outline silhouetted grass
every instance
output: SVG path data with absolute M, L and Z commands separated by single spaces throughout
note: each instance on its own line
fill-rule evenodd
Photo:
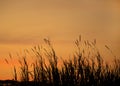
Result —
M 21 65 L 20 69 L 20 73 L 17 73 L 16 70 L 15 66 L 14 68 L 14 80 L 17 81 L 17 75 L 20 74 L 20 81 L 19 83 L 13 85 L 20 86 L 24 85 L 31 86 L 73 86 L 120 86 L 120 59 L 115 58 L 113 63 L 112 66 L 104 61 L 99 51 L 96 46 L 96 40 L 92 41 L 94 42 L 85 41 L 81 40 L 81 37 L 79 37 L 75 42 L 76 47 L 77 49 L 72 57 L 66 60 L 60 59 L 62 60 L 61 65 L 58 65 L 59 61 L 59 57 L 57 56 L 55 51 L 49 39 L 44 39 L 45 42 L 48 46 L 48 48 L 43 48 L 39 46 L 32 48 L 32 52 L 33 52 L 35 56 L 35 60 L 32 64 L 32 70 L 33 71 L 29 70 L 29 66 L 26 57 L 23 57 L 22 60 L 19 60 L 20 65 Z

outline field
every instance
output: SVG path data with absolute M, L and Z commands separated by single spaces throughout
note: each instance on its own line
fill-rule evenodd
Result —
M 34 62 L 30 64 L 28 61 L 26 56 L 22 57 L 20 58 L 22 59 L 18 59 L 20 65 L 20 70 L 18 73 L 16 69 L 16 64 L 14 67 L 14 73 L 13 80 L 0 81 L 0 86 L 6 86 L 4 85 L 11 86 L 120 86 L 120 59 L 114 56 L 113 62 L 112 65 L 108 64 L 101 55 L 97 47 L 96 46 L 96 40 L 93 41 L 93 42 L 82 40 L 80 36 L 79 37 L 75 42 L 76 47 L 76 51 L 74 53 L 71 57 L 67 59 L 61 58 L 58 56 L 57 56 L 52 44 L 51 45 L 51 41 L 48 39 L 44 39 L 45 42 L 48 47 L 46 48 L 40 46 L 36 46 L 30 50 L 34 53 Z M 106 48 L 110 51 L 112 51 L 106 44 L 105 47 Z M 28 54 L 30 53 L 27 49 L 26 52 Z M 20 79 L 18 79 L 18 76 L 20 76 Z M 4 60 L 7 62 L 10 62 L 6 60 Z

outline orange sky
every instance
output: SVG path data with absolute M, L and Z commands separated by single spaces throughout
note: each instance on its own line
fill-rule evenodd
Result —
M 14 53 L 22 51 L 23 49 L 30 48 L 34 45 L 43 43 L 42 39 L 46 37 L 50 37 L 53 41 L 55 45 L 56 50 L 58 51 L 59 55 L 64 56 L 64 54 L 69 54 L 72 50 L 74 40 L 81 34 L 83 38 L 87 39 L 92 40 L 96 38 L 98 44 L 100 48 L 103 48 L 105 44 L 106 44 L 111 47 L 116 55 L 119 56 L 120 50 L 120 1 L 118 0 L 0 0 L 0 70 L 4 70 L 0 72 L 0 79 L 6 78 L 12 74 L 7 71 L 7 70 L 11 69 L 5 66 L 4 68 L 5 63 L 3 62 L 4 58 L 7 58 L 9 52 Z M 66 53 L 62 50 L 62 49 L 63 46 L 65 51 L 70 50 Z

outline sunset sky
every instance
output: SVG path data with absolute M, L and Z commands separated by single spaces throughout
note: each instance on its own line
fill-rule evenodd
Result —
M 8 66 L 4 61 L 5 58 L 9 57 L 9 53 L 15 54 L 16 52 L 20 52 L 24 49 L 29 49 L 33 46 L 35 45 L 42 44 L 44 38 L 49 37 L 53 42 L 58 53 L 63 57 L 66 53 L 69 57 L 69 55 L 72 51 L 74 41 L 80 34 L 85 39 L 92 40 L 97 39 L 97 43 L 100 48 L 104 48 L 105 44 L 109 46 L 117 56 L 119 56 L 120 50 L 120 1 L 118 0 L 0 0 L 0 79 L 9 79 L 9 76 L 12 76 L 11 70 Z M 103 49 L 103 53 L 105 50 Z

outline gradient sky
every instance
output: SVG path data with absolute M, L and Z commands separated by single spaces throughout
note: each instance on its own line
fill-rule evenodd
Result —
M 5 67 L 5 62 L 3 62 L 4 58 L 7 58 L 9 52 L 13 53 L 17 52 L 22 51 L 22 49 L 30 48 L 32 46 L 41 43 L 43 38 L 48 37 L 52 39 L 55 44 L 56 47 L 55 47 L 58 52 L 63 55 L 67 53 L 62 50 L 63 46 L 65 51 L 66 50 L 68 55 L 73 50 L 70 50 L 72 45 L 74 41 L 79 35 L 83 35 L 83 38 L 91 40 L 96 39 L 97 39 L 97 42 L 100 47 L 104 47 L 105 44 L 109 46 L 113 49 L 114 53 L 118 56 L 119 56 L 120 50 L 120 1 L 118 0 L 0 0 L 0 70 L 4 71 L 0 71 L 0 79 L 2 79 L 10 76 L 10 72 L 9 75 L 7 70 L 9 69 L 6 65 Z

